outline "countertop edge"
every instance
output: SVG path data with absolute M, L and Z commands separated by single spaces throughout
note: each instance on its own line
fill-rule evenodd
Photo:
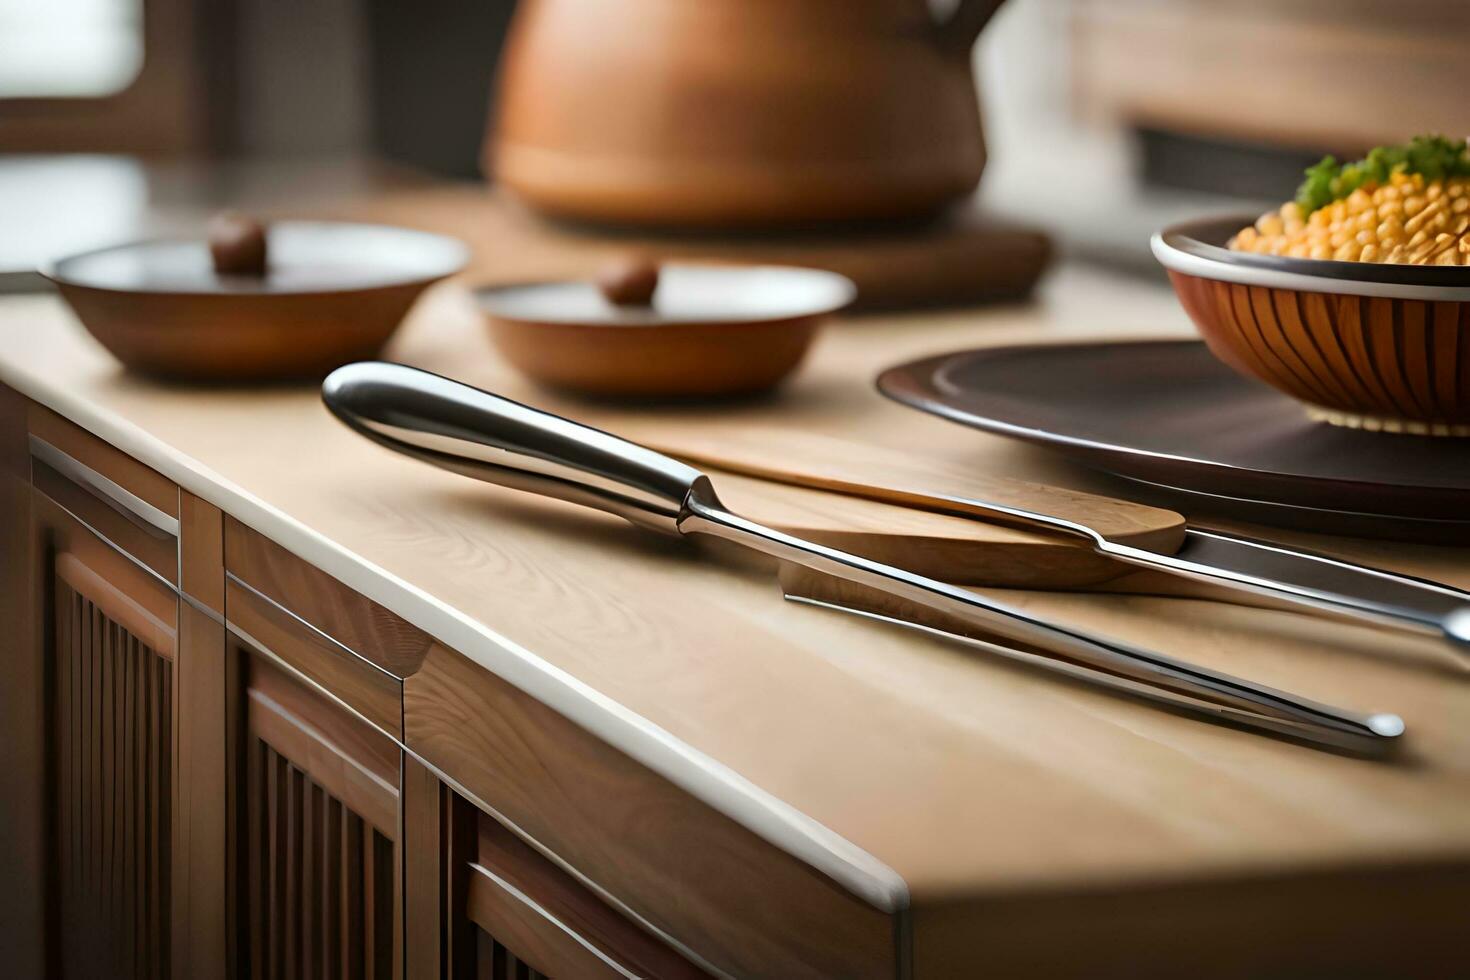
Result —
M 889 914 L 906 910 L 911 900 L 908 885 L 898 872 L 836 832 L 585 683 L 418 588 L 371 563 L 250 494 L 123 418 L 98 410 L 80 398 L 0 360 L 0 381 L 99 437 L 307 561 L 558 712 L 775 847 L 804 862 L 874 908 Z

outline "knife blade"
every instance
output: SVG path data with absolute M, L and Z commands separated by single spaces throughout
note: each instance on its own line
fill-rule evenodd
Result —
M 1188 527 L 1180 551 L 1168 556 L 1117 546 L 1103 552 L 1131 563 L 1314 607 L 1327 612 L 1440 635 L 1459 644 L 1470 644 L 1470 592 L 1437 582 L 1374 568 L 1315 552 L 1214 529 Z

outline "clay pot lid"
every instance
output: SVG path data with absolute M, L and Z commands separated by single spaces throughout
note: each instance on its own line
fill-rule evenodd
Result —
M 347 292 L 429 282 L 460 272 L 469 257 L 465 244 L 447 236 L 391 226 L 340 222 L 280 221 L 267 226 L 268 266 L 265 276 L 217 274 L 206 240 L 165 239 L 141 241 L 94 250 L 56 260 L 40 271 L 59 284 L 128 293 L 187 294 L 276 295 Z
M 795 266 L 746 266 L 664 262 L 659 268 L 658 285 L 650 303 L 618 304 L 608 299 L 597 284 L 589 280 L 537 282 L 483 287 L 475 292 L 482 309 L 494 317 L 526 323 L 626 326 L 658 326 L 757 323 L 805 318 L 832 313 L 850 304 L 856 296 L 856 286 L 847 278 L 834 272 Z

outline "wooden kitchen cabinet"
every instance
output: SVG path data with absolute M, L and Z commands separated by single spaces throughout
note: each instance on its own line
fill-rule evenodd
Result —
M 428 637 L 129 457 L 48 411 L 2 388 L 6 605 L 13 628 L 6 640 L 5 785 L 13 801 L 3 820 L 5 855 L 30 901 L 7 895 L 5 937 L 17 977 L 306 977 L 528 980 L 550 976 L 700 976 L 704 974 L 506 828 L 404 747 L 403 687 L 430 649 Z

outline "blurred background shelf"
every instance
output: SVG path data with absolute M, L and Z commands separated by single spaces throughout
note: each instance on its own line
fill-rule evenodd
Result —
M 1470 62 L 1470 7 L 1455 0 L 1229 0 L 1014 0 L 999 11 L 974 52 L 990 156 L 977 203 L 989 220 L 1044 230 L 1063 254 L 1157 275 L 1147 251 L 1147 235 L 1162 225 L 1207 211 L 1256 211 L 1287 195 L 1302 165 L 1326 151 L 1348 154 L 1421 131 L 1470 132 L 1470 104 L 1463 99 L 1463 65 Z M 387 172 L 398 187 L 416 171 L 459 180 L 479 180 L 479 153 L 502 41 L 515 5 L 507 0 L 436 0 L 407 6 L 383 0 L 308 0 L 290 5 L 178 0 L 66 0 L 42 6 L 0 1 L 0 52 L 21 50 L 56 28 L 45 17 L 97 18 L 108 37 L 131 36 L 145 54 L 135 78 L 114 94 L 68 95 L 65 59 L 48 75 L 0 70 L 0 154 L 76 152 L 129 155 L 148 162 L 8 159 L 0 170 L 0 201 L 14 220 L 0 236 L 0 266 L 14 269 L 48 253 L 131 235 L 141 213 L 174 203 L 247 199 L 252 186 L 272 182 L 270 199 L 288 209 L 293 198 L 319 205 Z M 40 202 L 65 209 L 65 220 L 29 221 Z M 967 213 L 962 254 L 974 255 L 973 223 Z M 63 173 L 70 195 L 54 193 Z M 244 159 L 249 166 L 214 165 Z

